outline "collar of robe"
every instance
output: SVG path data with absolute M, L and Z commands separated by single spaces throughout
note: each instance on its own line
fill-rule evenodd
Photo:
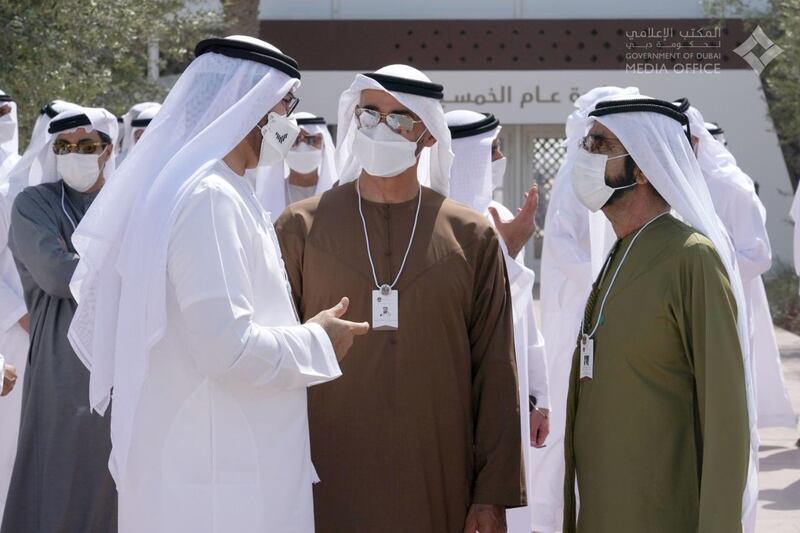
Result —
M 684 98 L 680 100 L 678 104 L 671 102 L 656 99 L 644 98 L 632 98 L 634 99 L 604 101 L 600 102 L 596 105 L 594 110 L 589 113 L 589 117 L 598 117 L 621 113 L 636 112 L 647 112 L 658 113 L 673 119 L 681 124 L 684 128 L 688 139 L 691 145 L 691 133 L 689 125 L 689 120 L 685 113 L 680 110 L 683 105 L 683 100 L 686 100 L 686 107 L 688 110 L 688 100 Z
M 484 113 L 484 119 L 474 122 L 460 125 L 448 126 L 452 139 L 456 139 L 474 136 L 492 131 L 500 125 L 499 121 L 492 113 Z
M 305 117 L 301 118 L 297 118 L 296 121 L 298 126 L 309 125 L 322 125 L 322 126 L 326 125 L 326 120 L 322 117 Z
M 404 93 L 440 100 L 443 99 L 443 86 L 440 84 L 407 78 L 376 73 L 363 73 L 363 76 L 370 78 L 376 81 L 388 91 Z
M 199 42 L 195 48 L 195 54 L 198 58 L 201 54 L 212 52 L 239 59 L 249 60 L 261 63 L 277 69 L 293 78 L 300 79 L 299 65 L 295 59 L 278 51 L 252 43 L 234 39 L 218 38 L 210 38 Z
M 85 126 L 91 126 L 91 121 L 87 115 L 82 114 L 75 115 L 56 120 L 51 121 L 48 128 L 48 133 L 52 134 Z

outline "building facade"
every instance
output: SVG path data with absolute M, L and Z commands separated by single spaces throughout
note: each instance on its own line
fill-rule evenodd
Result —
M 539 182 L 541 196 L 536 243 L 527 250 L 529 264 L 537 266 L 550 186 L 563 156 L 564 123 L 577 96 L 598 85 L 636 86 L 646 95 L 667 99 L 686 97 L 710 120 L 720 124 L 741 167 L 759 184 L 759 195 L 767 208 L 769 232 L 776 261 L 792 264 L 792 226 L 788 216 L 793 190 L 769 114 L 758 74 L 734 50 L 749 37 L 741 20 L 716 21 L 706 18 L 697 0 L 679 0 L 667 3 L 615 0 L 612 5 L 589 4 L 575 0 L 406 0 L 402 2 L 367 0 L 309 0 L 289 2 L 262 0 L 260 6 L 260 35 L 297 58 L 304 73 L 300 93 L 302 109 L 325 117 L 330 124 L 335 124 L 338 97 L 356 74 L 396 62 L 415 65 L 445 87 L 445 109 L 466 108 L 495 114 L 503 124 L 501 138 L 509 163 L 504 186 L 497 194 L 510 209 L 518 206 L 531 182 Z

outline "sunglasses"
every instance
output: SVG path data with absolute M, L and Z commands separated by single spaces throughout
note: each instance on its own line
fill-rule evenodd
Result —
M 99 151 L 102 152 L 108 145 L 108 143 L 88 139 L 84 139 L 72 144 L 63 140 L 56 140 L 52 145 L 53 151 L 56 155 L 65 155 L 69 153 L 76 153 L 84 155 L 95 154 Z
M 620 141 L 598 135 L 587 135 L 578 141 L 578 146 L 590 153 L 598 153 L 603 154 L 611 152 L 621 145 Z
M 416 120 L 407 114 L 395 113 L 382 113 L 376 110 L 368 109 L 358 106 L 355 111 L 355 114 L 360 128 L 369 129 L 376 127 L 382 120 L 394 133 L 407 134 L 412 132 L 415 125 L 424 121 Z

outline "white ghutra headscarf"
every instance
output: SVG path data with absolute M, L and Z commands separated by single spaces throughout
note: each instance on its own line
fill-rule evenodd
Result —
M 112 450 L 109 467 L 119 485 L 125 474 L 134 413 L 147 372 L 150 351 L 166 331 L 167 250 L 172 227 L 186 200 L 208 168 L 227 155 L 286 94 L 300 85 L 297 63 L 270 44 L 246 36 L 203 40 L 195 51 L 198 55 L 174 85 L 159 112 L 115 179 L 103 188 L 72 237 L 80 258 L 70 287 L 79 304 L 68 335 L 73 348 L 90 371 L 90 406 L 103 414 L 114 396 L 111 424 Z
M 353 181 L 360 175 L 361 167 L 352 150 L 357 128 L 355 110 L 363 90 L 381 90 L 391 95 L 420 118 L 429 132 L 437 141 L 432 147 L 423 149 L 419 156 L 418 173 L 420 183 L 429 186 L 444 196 L 448 196 L 450 169 L 453 159 L 453 154 L 450 147 L 451 139 L 440 102 L 442 87 L 434 83 L 424 74 L 415 68 L 405 65 L 397 64 L 384 67 L 371 74 L 358 74 L 349 88 L 343 92 L 339 100 L 336 163 L 341 184 Z
M 494 186 L 492 176 L 492 145 L 502 128 L 495 117 L 469 110 L 454 110 L 444 114 L 452 137 L 452 150 L 455 155 L 451 170 L 450 189 L 450 198 L 470 207 L 484 215 L 492 201 Z
M 16 103 L 4 92 L 0 90 L 0 107 L 9 106 L 10 112 L 0 118 L 0 120 L 3 124 L 3 128 L 11 133 L 7 140 L 0 142 L 0 182 L 2 182 L 19 160 L 19 138 L 17 108 Z
M 75 104 L 60 100 L 54 100 L 41 108 L 40 113 L 35 122 L 31 137 L 25 151 L 18 162 L 0 184 L 0 190 L 9 200 L 10 205 L 18 193 L 28 186 L 37 184 L 42 182 L 43 168 L 43 160 L 46 153 L 41 150 L 45 145 L 49 146 L 51 135 L 48 131 L 49 122 L 61 112 L 80 107 Z
M 56 156 L 52 149 L 53 142 L 61 134 L 74 132 L 79 129 L 102 132 L 110 138 L 112 152 L 103 169 L 103 173 L 106 183 L 110 181 L 115 173 L 115 148 L 118 132 L 117 118 L 105 108 L 84 107 L 62 102 L 57 108 L 53 103 L 49 104 L 53 110 L 62 109 L 59 113 L 51 118 L 46 112 L 41 117 L 41 131 L 35 131 L 30 144 L 24 155 L 9 176 L 7 187 L 3 191 L 11 201 L 26 187 L 60 180 L 56 166 Z

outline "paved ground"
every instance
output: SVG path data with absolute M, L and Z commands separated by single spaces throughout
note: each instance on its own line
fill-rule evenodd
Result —
M 797 428 L 774 428 L 761 431 L 760 470 L 760 492 L 757 525 L 757 533 L 800 533 L 800 449 L 794 445 L 800 435 Z M 800 413 L 800 337 L 779 329 L 777 334 L 782 356 L 785 380 L 796 412 Z

